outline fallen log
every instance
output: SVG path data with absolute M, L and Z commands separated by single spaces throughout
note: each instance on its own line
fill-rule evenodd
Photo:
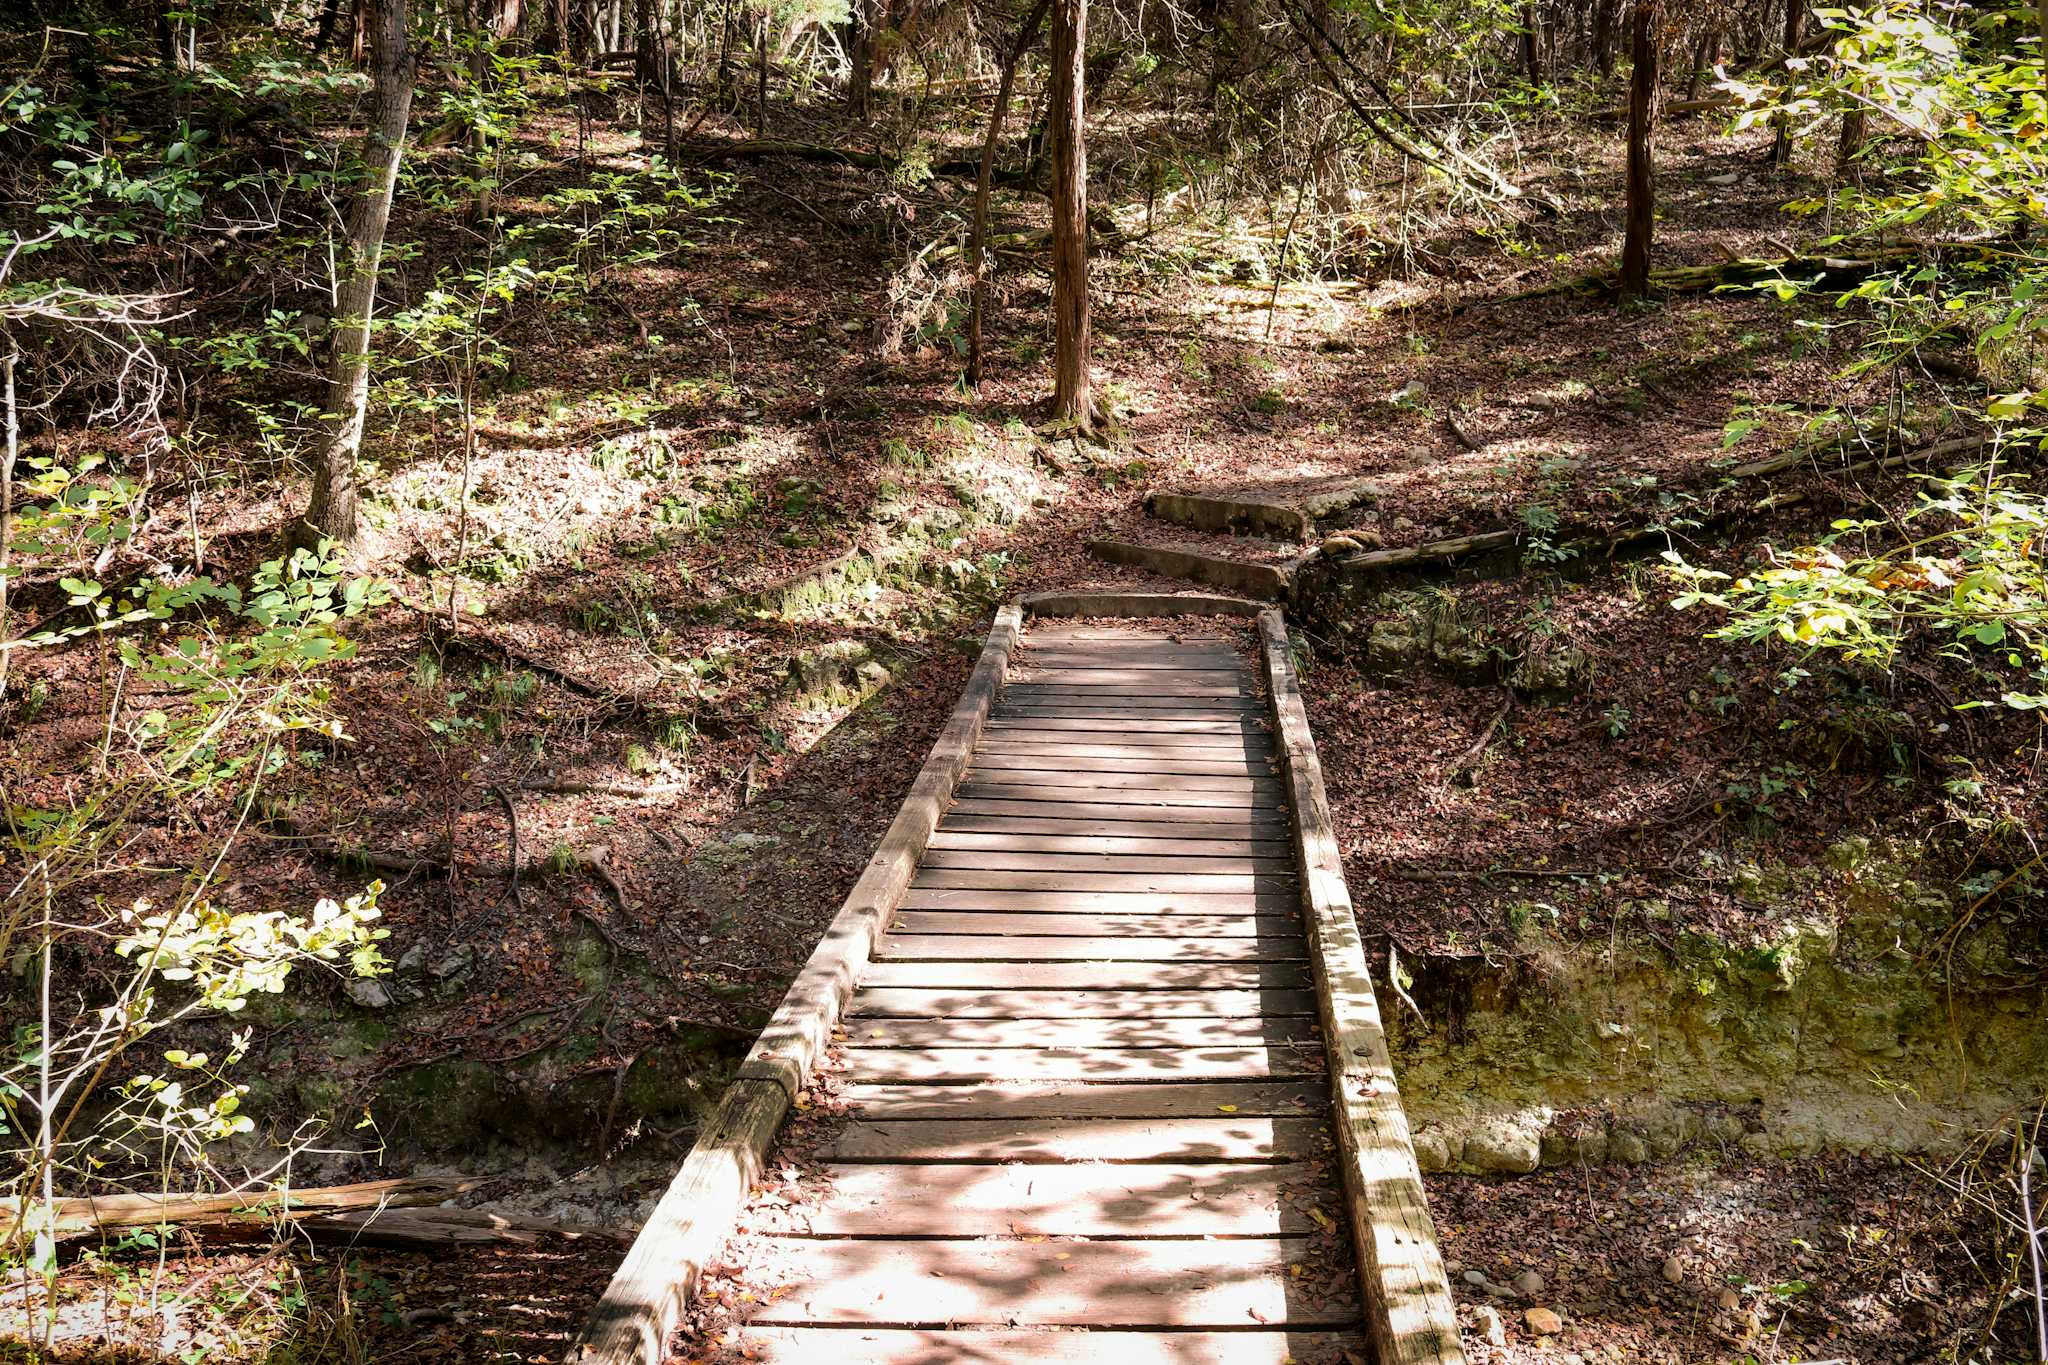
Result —
M 1718 96 L 1665 103 L 1660 109 L 1659 117 L 1677 117 L 1708 112 L 1719 109 L 1735 107 L 1744 102 L 1734 96 Z M 1584 116 L 1591 121 L 1621 121 L 1629 117 L 1626 104 L 1596 109 Z
M 1668 267 L 1649 272 L 1652 295 L 1692 294 L 1798 278 L 1824 291 L 1838 293 L 1854 287 L 1885 266 L 1915 259 L 1938 247 L 1976 244 L 1935 242 L 1882 248 L 1857 257 L 1791 255 L 1773 259 L 1743 258 L 1713 265 Z M 1518 293 L 1464 301 L 1452 309 L 1455 315 L 1474 308 L 1563 296 L 1596 298 L 1619 292 L 1619 271 L 1604 271 L 1567 278 Z
M 330 1187 L 282 1191 L 254 1190 L 222 1194 L 147 1192 L 75 1197 L 56 1201 L 51 1232 L 59 1241 L 74 1240 L 101 1232 L 172 1224 L 207 1228 L 266 1225 L 330 1213 L 437 1204 L 480 1186 L 483 1181 L 469 1177 L 410 1177 Z M 23 1200 L 0 1200 L 0 1240 L 12 1234 L 22 1217 Z
M 755 139 L 728 143 L 700 153 L 695 159 L 699 165 L 718 165 L 733 161 L 778 158 L 839 163 L 893 174 L 903 166 L 902 159 L 879 153 L 831 145 L 779 139 Z M 990 182 L 1007 188 L 1046 195 L 1051 191 L 1026 172 L 994 169 Z M 930 163 L 926 168 L 932 176 L 979 178 L 979 161 L 961 157 Z
M 304 1218 L 293 1229 L 321 1244 L 373 1245 L 395 1249 L 431 1251 L 478 1245 L 532 1245 L 545 1238 L 605 1241 L 629 1245 L 638 1234 L 638 1225 L 614 1227 L 536 1219 L 481 1210 L 445 1208 L 387 1208 Z

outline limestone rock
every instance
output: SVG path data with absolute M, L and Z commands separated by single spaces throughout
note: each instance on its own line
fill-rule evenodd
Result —
M 1543 1307 L 1536 1307 L 1526 1310 L 1524 1317 L 1530 1331 L 1540 1336 L 1552 1336 L 1562 1331 L 1564 1324 L 1559 1315 L 1551 1309 Z
M 1466 1168 L 1482 1173 L 1525 1173 L 1537 1170 L 1541 1162 L 1541 1137 L 1549 1115 L 1541 1109 L 1481 1116 L 1467 1129 L 1460 1160 Z
M 1474 1311 L 1474 1319 L 1480 1333 L 1489 1345 L 1496 1347 L 1505 1347 L 1507 1343 L 1505 1325 L 1498 1311 L 1490 1306 L 1481 1306 Z
M 1540 1296 L 1547 1287 L 1545 1279 L 1541 1274 L 1533 1270 L 1526 1270 L 1515 1278 L 1512 1285 L 1517 1292 L 1527 1297 L 1534 1298 Z
M 1609 1156 L 1614 1160 L 1626 1164 L 1640 1164 L 1650 1159 L 1650 1148 L 1642 1136 L 1626 1129 L 1617 1128 L 1610 1133 L 1608 1143 Z

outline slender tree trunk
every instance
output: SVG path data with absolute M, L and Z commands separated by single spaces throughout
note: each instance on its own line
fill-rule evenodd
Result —
M 1531 87 L 1541 86 L 1542 82 L 1542 66 L 1537 11 L 1533 4 L 1525 4 L 1521 7 L 1519 18 L 1520 29 L 1519 42 L 1525 77 Z
M 1788 60 L 1799 52 L 1804 10 L 1803 0 L 1786 0 L 1783 36 L 1783 56 Z M 1771 158 L 1773 166 L 1786 167 L 1791 163 L 1793 146 L 1792 123 L 1789 114 L 1780 114 L 1775 120 L 1775 134 Z
M 882 22 L 885 11 L 883 0 L 858 0 L 854 7 L 856 35 L 851 56 L 852 66 L 849 78 L 848 101 L 850 114 L 856 118 L 865 118 L 869 111 L 874 66 Z
M 1090 344 L 1089 293 L 1087 273 L 1087 183 L 1083 70 L 1087 27 L 1087 0 L 1054 0 L 1051 63 L 1051 124 L 1053 271 L 1053 302 L 1055 329 L 1054 417 L 1085 434 L 1093 429 L 1094 410 L 1089 373 Z
M 1628 129 L 1625 235 L 1621 275 L 1622 296 L 1627 300 L 1647 297 L 1655 212 L 1655 187 L 1653 139 L 1659 104 L 1659 60 L 1662 46 L 1663 0 L 1635 0 L 1632 33 L 1632 69 Z
M 978 384 L 982 378 L 984 355 L 984 321 L 988 291 L 985 265 L 987 224 L 993 168 L 1012 97 L 1017 70 L 1048 9 L 1051 0 L 1038 0 L 1021 24 L 1004 64 L 980 159 L 970 230 L 969 263 L 972 283 L 966 376 L 969 385 Z
M 1618 0 L 1596 0 L 1593 13 L 1591 41 L 1596 68 L 1602 78 L 1612 77 L 1614 67 L 1613 34 L 1615 17 Z
M 768 125 L 767 94 L 769 67 L 768 49 L 769 33 L 769 11 L 764 7 L 759 14 L 756 31 L 757 66 L 755 131 L 757 140 L 766 140 Z
M 1842 116 L 1836 153 L 1836 172 L 1839 177 L 1853 184 L 1862 184 L 1862 171 L 1858 158 L 1864 143 L 1867 127 L 1867 112 L 1860 105 L 1845 112 Z
M 19 419 L 16 388 L 16 370 L 19 354 L 9 337 L 7 354 L 0 361 L 0 374 L 4 374 L 4 410 L 5 436 L 4 455 L 0 455 L 0 639 L 11 638 L 9 610 L 10 559 L 13 530 L 13 482 L 19 451 Z M 0 651 L 0 696 L 4 696 L 13 651 Z
M 1695 50 L 1691 70 L 1688 75 L 1685 99 L 1690 102 L 1698 98 L 1700 86 L 1708 69 L 1717 53 L 1718 33 L 1710 26 L 1702 32 L 1698 46 Z
M 356 540 L 359 531 L 356 474 L 367 414 L 370 339 L 380 264 L 393 193 L 402 158 L 413 92 L 414 58 L 408 47 L 406 0 L 371 0 L 372 116 L 363 145 L 364 179 L 351 210 L 340 265 L 334 350 L 329 369 L 326 409 L 331 431 L 316 463 L 310 506 L 292 538 L 301 545 L 327 538 L 348 545 Z

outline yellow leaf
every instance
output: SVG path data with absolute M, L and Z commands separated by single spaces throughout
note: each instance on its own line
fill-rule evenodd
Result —
M 1233 1104 L 1223 1104 L 1216 1107 L 1220 1112 L 1227 1113 L 1234 1113 L 1238 1111 L 1238 1106 Z

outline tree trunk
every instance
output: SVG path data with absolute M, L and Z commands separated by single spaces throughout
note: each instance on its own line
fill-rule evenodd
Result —
M 1804 10 L 1803 0 L 1786 0 L 1782 56 L 1787 59 L 1794 57 L 1799 51 Z M 1774 120 L 1776 129 L 1771 157 L 1772 165 L 1779 167 L 1789 166 L 1792 158 L 1792 122 L 1789 114 L 1781 114 Z
M 769 11 L 764 7 L 759 16 L 756 31 L 756 54 L 757 64 L 755 133 L 757 140 L 766 140 L 768 126 L 767 95 L 769 68 L 768 44 L 769 38 Z
M 1053 7 L 1051 94 L 1052 227 L 1053 235 L 1053 302 L 1055 329 L 1054 420 L 1071 423 L 1081 433 L 1092 431 L 1094 412 L 1089 375 L 1090 334 L 1087 265 L 1087 189 L 1083 68 L 1086 38 L 1087 0 L 1057 0 Z
M 372 115 L 363 145 L 364 179 L 350 212 L 336 297 L 337 332 L 329 368 L 326 414 L 332 429 L 316 463 L 310 504 L 292 539 L 303 546 L 327 538 L 349 546 L 358 536 L 358 494 L 355 475 L 365 427 L 368 394 L 370 341 L 381 257 L 396 179 L 400 168 L 413 93 L 414 58 L 408 46 L 406 0 L 370 0 Z
M 851 60 L 848 95 L 849 113 L 856 118 L 865 118 L 869 110 L 874 65 L 879 39 L 879 32 L 884 13 L 883 0 L 859 0 L 854 8 L 856 33 Z
M 1596 0 L 1592 23 L 1592 46 L 1596 66 L 1601 78 L 1609 78 L 1613 75 L 1614 61 L 1613 29 L 1618 0 Z
M 1632 71 L 1628 131 L 1625 240 L 1622 260 L 1621 289 L 1623 299 L 1640 299 L 1647 296 L 1655 211 L 1653 137 L 1659 102 L 1659 60 L 1662 46 L 1663 0 L 1636 0 L 1632 32 Z
M 1520 31 L 1519 43 L 1526 81 L 1532 88 L 1542 85 L 1542 67 L 1537 12 L 1534 4 L 1524 4 L 1521 8 L 1519 17 Z
M 971 219 L 968 265 L 972 279 L 966 379 L 970 385 L 978 384 L 982 377 L 984 354 L 984 320 L 988 293 L 985 266 L 988 208 L 993 167 L 1013 93 L 1017 70 L 1048 9 L 1050 0 L 1038 0 L 1020 25 L 1004 66 L 983 146 Z
M 1862 172 L 1858 158 L 1864 143 L 1867 127 L 1867 112 L 1859 105 L 1842 114 L 1836 157 L 1836 172 L 1839 177 L 1853 184 L 1862 184 Z

